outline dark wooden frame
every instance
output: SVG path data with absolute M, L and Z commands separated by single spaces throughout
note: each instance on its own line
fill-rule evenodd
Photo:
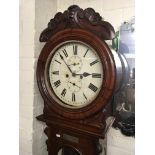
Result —
M 105 42 L 105 40 L 109 40 L 113 38 L 114 34 L 114 29 L 111 24 L 103 20 L 101 16 L 91 8 L 88 8 L 84 10 L 76 5 L 72 5 L 66 10 L 62 13 L 58 12 L 53 19 L 50 20 L 46 29 L 41 33 L 40 38 L 40 42 L 47 42 L 43 48 L 39 57 L 37 67 L 37 81 L 39 89 L 44 101 L 44 107 L 43 114 L 37 117 L 38 120 L 45 122 L 47 126 L 44 132 L 48 138 L 46 142 L 49 155 L 57 155 L 59 148 L 69 146 L 74 149 L 81 153 L 81 155 L 98 155 L 102 150 L 99 144 L 99 138 L 104 138 L 107 131 L 111 123 L 107 124 L 106 121 L 107 118 L 112 115 L 112 109 L 111 98 L 114 92 L 116 80 L 116 71 L 114 59 L 112 54 L 109 48 Z M 77 109 L 73 109 L 65 108 L 60 105 L 53 99 L 49 93 L 45 80 L 45 67 L 47 59 L 51 51 L 59 44 L 68 40 L 77 40 L 82 41 L 86 43 L 96 50 L 100 57 L 104 68 L 104 72 L 105 78 L 100 92 L 97 98 L 90 104 L 84 107 Z M 75 143 L 71 140 L 67 140 L 61 135 L 65 134 L 75 137 L 79 140 L 79 143 Z M 60 137 L 56 137 L 56 134 L 60 134 Z
M 39 57 L 37 67 L 37 80 L 40 92 L 41 92 L 43 99 L 47 101 L 46 102 L 51 110 L 53 110 L 60 115 L 61 115 L 68 118 L 75 119 L 81 119 L 89 116 L 92 115 L 102 109 L 108 103 L 109 99 L 112 95 L 115 88 L 115 77 L 116 79 L 115 70 L 115 66 L 114 62 L 113 57 L 107 45 L 102 41 L 95 36 L 90 32 L 83 30 L 74 28 L 72 29 L 66 29 L 61 31 L 57 33 L 49 39 L 49 40 L 44 47 Z M 81 41 L 85 43 L 90 44 L 93 49 L 95 49 L 98 54 L 99 55 L 103 65 L 103 69 L 104 75 L 102 87 L 96 99 L 90 104 L 84 107 L 78 109 L 74 109 L 66 108 L 57 103 L 51 96 L 47 88 L 45 80 L 45 68 L 46 62 L 51 52 L 55 47 L 61 43 L 70 40 L 76 40 Z

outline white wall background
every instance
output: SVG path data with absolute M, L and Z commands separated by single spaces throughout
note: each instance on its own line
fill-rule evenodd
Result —
M 42 113 L 43 109 L 43 101 L 39 93 L 36 81 L 36 67 L 37 59 L 42 48 L 45 44 L 39 42 L 39 36 L 41 32 L 47 25 L 49 21 L 57 11 L 57 0 L 20 0 L 20 49 L 19 56 L 20 66 L 19 70 L 20 74 L 20 130 L 19 128 L 20 134 L 20 144 L 19 149 L 20 147 L 19 154 L 22 155 L 47 155 L 45 140 L 47 139 L 43 131 L 46 125 L 41 122 L 37 121 L 35 117 Z
M 78 5 L 82 8 L 84 9 L 90 7 L 94 8 L 95 10 L 95 11 L 99 12 L 103 19 L 109 21 L 114 27 L 117 30 L 121 23 L 125 20 L 128 20 L 132 17 L 130 16 L 134 16 L 135 12 L 134 11 L 135 7 L 134 0 L 57 0 L 57 10 L 62 12 L 63 11 L 67 8 L 72 4 L 74 4 Z
M 39 40 L 40 33 L 47 27 L 47 25 L 51 18 L 53 18 L 53 17 L 57 10 L 57 1 L 55 0 L 36 0 L 35 3 L 35 27 L 34 46 L 34 70 L 36 71 L 37 60 L 41 50 L 45 43 L 40 43 Z M 33 120 L 34 118 L 33 125 L 33 155 L 47 155 L 47 153 L 46 149 L 47 149 L 45 141 L 47 139 L 45 134 L 44 133 L 45 124 L 39 121 L 37 121 L 35 117 L 43 113 L 43 101 L 41 96 L 38 90 L 36 79 L 36 74 L 34 74 L 34 90 L 33 109 Z
M 41 32 L 47 25 L 50 19 L 54 16 L 57 11 L 63 11 L 67 9 L 70 5 L 75 4 L 79 5 L 83 9 L 90 7 L 94 8 L 104 19 L 108 21 L 114 26 L 115 30 L 117 30 L 121 23 L 125 20 L 129 20 L 135 14 L 134 11 L 134 0 L 72 0 L 20 0 L 20 50 L 19 54 L 20 68 L 19 67 L 20 73 L 20 155 L 47 155 L 46 147 L 45 143 L 46 137 L 43 131 L 45 126 L 42 122 L 37 121 L 35 117 L 40 114 L 42 114 L 43 106 L 43 101 L 40 95 L 38 90 L 35 76 L 37 59 L 42 48 L 45 44 L 39 42 L 39 36 Z M 120 132 L 113 129 L 111 129 L 107 136 L 107 155 L 134 155 L 134 139 L 132 138 L 123 136 Z
M 20 141 L 19 151 L 20 155 L 31 155 L 32 153 L 32 146 L 33 140 L 32 136 L 33 132 L 33 106 L 34 88 L 33 90 L 34 82 L 34 71 L 35 73 L 34 66 L 34 49 L 35 21 L 35 0 L 21 0 L 20 3 L 20 19 L 19 17 L 20 23 L 20 46 L 19 59 L 20 67 L 19 65 L 20 81 L 20 89 L 19 87 L 20 93 L 20 106 L 19 104 L 20 112 L 20 120 L 19 118 L 20 127 L 19 132 L 20 130 L 20 137 L 19 141 Z

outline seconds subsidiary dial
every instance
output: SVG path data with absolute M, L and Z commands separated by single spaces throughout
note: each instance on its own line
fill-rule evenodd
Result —
M 60 105 L 71 108 L 80 108 L 85 106 L 91 103 L 97 96 L 101 88 L 103 79 L 104 78 L 103 71 L 103 67 L 100 59 L 99 56 L 95 50 L 87 44 L 80 41 L 76 41 L 72 40 L 74 41 L 68 41 L 61 44 L 56 47 L 51 53 L 46 64 L 46 69 L 45 74 L 47 78 L 47 83 L 49 90 L 51 94 Z

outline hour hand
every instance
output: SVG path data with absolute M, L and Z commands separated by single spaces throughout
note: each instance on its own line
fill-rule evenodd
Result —
M 101 78 L 101 74 L 99 73 L 90 73 L 84 72 L 83 74 L 79 74 L 73 73 L 71 74 L 75 77 L 76 76 L 80 76 L 82 80 L 83 77 L 86 77 L 92 75 L 92 78 Z
M 88 77 L 86 76 L 92 75 L 92 74 L 85 72 L 83 73 L 83 77 Z
M 73 76 L 79 76 L 77 75 L 84 77 L 88 77 L 86 76 L 92 75 L 92 74 L 85 72 L 83 74 L 79 74 L 73 73 Z

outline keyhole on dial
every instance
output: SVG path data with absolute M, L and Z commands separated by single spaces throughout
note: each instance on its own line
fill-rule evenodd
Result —
M 70 77 L 68 76 L 70 75 L 66 74 L 66 78 Z

